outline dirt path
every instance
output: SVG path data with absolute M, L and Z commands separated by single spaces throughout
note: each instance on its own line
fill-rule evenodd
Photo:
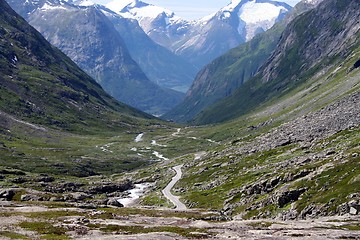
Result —
M 182 173 L 181 169 L 183 165 L 179 165 L 172 168 L 176 171 L 176 175 L 172 178 L 172 180 L 162 191 L 162 192 L 166 198 L 170 200 L 175 206 L 175 209 L 178 210 L 187 210 L 187 207 L 180 201 L 178 196 L 174 196 L 171 192 L 171 190 L 177 182 L 181 179 L 182 175 Z

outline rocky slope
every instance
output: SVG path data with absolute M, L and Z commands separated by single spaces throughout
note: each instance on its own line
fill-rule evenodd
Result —
M 182 94 L 173 90 L 162 88 L 150 81 L 130 55 L 123 40 L 111 22 L 96 6 L 82 7 L 75 6 L 63 1 L 42 1 L 38 2 L 20 1 L 9 1 L 10 4 L 18 11 L 53 44 L 65 53 L 84 70 L 100 83 L 106 91 L 117 99 L 142 110 L 154 114 L 160 114 L 170 109 L 182 99 Z
M 360 119 L 359 106 L 359 89 L 352 94 L 342 98 L 320 110 L 304 115 L 277 127 L 273 127 L 278 119 L 240 130 L 249 134 L 240 138 L 224 149 L 208 153 L 204 158 L 195 162 L 189 162 L 184 171 L 185 175 L 178 187 L 178 192 L 182 192 L 188 206 L 215 209 L 220 209 L 225 214 L 245 219 L 264 218 L 274 218 L 286 220 L 315 218 L 321 216 L 350 214 L 355 215 L 360 214 L 359 178 L 359 148 L 358 144 Z M 354 77 L 359 78 L 359 70 Z M 270 114 L 271 118 L 277 114 Z
M 162 117 L 173 120 L 177 122 L 185 122 L 189 121 L 207 107 L 224 98 L 230 95 L 245 82 L 255 75 L 259 69 L 266 61 L 276 47 L 283 30 L 288 23 L 297 16 L 315 7 L 321 1 L 300 1 L 285 18 L 269 30 L 258 35 L 248 42 L 240 45 L 205 66 L 198 74 L 186 95 L 184 101 Z
M 308 82 L 310 78 L 316 74 L 322 75 L 330 67 L 340 65 L 342 61 L 350 56 L 357 47 L 359 43 L 358 38 L 359 24 L 355 21 L 359 16 L 358 11 L 359 5 L 352 1 L 347 1 L 353 8 L 348 10 L 345 4 L 334 1 L 326 1 L 319 4 L 317 8 L 306 13 L 295 19 L 287 26 L 281 37 L 279 44 L 268 60 L 261 68 L 256 76 L 239 88 L 230 96 L 210 107 L 198 116 L 196 122 L 201 123 L 206 123 L 223 121 L 248 112 L 267 101 L 283 96 L 295 88 L 300 86 Z

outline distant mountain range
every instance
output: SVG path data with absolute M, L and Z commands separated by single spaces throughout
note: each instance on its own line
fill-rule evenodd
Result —
M 284 17 L 291 7 L 283 3 L 272 1 L 250 1 L 246 0 L 234 1 L 214 14 L 197 21 L 188 21 L 180 18 L 169 10 L 140 1 L 122 1 L 116 0 L 104 6 L 96 4 L 88 0 L 42 0 L 38 1 L 30 0 L 8 0 L 11 6 L 52 43 L 65 53 L 83 69 L 100 83 L 105 90 L 117 99 L 139 109 L 155 115 L 160 115 L 170 110 L 180 103 L 193 81 L 199 68 L 203 66 L 230 49 L 250 40 L 257 34 L 265 31 L 278 21 Z
M 116 0 L 105 5 L 109 8 L 126 18 L 138 20 L 139 24 L 150 37 L 156 42 L 172 50 L 174 53 L 187 59 L 198 67 L 202 67 L 217 57 L 223 54 L 230 49 L 250 40 L 257 34 L 265 31 L 270 28 L 273 24 L 284 17 L 291 7 L 285 3 L 267 0 L 233 0 L 230 4 L 211 15 L 197 21 L 188 21 L 177 17 L 175 13 L 169 10 L 137 0 L 130 1 Z

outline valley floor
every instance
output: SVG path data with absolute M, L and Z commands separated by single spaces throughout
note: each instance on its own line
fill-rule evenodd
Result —
M 97 239 L 109 240 L 114 239 L 158 239 L 162 240 L 173 239 L 360 239 L 360 233 L 358 229 L 360 220 L 360 216 L 327 217 L 309 220 L 295 221 L 263 220 L 247 220 L 213 221 L 215 214 L 198 212 L 194 210 L 183 212 L 171 210 L 155 210 L 140 208 L 106 209 L 100 210 L 84 209 L 69 207 L 54 208 L 47 206 L 19 203 L 1 202 L 2 207 L 0 211 L 0 239 L 80 239 L 84 240 Z

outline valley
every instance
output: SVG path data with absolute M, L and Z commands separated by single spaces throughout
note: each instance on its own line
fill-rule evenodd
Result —
M 293 8 L 284 3 L 254 0 L 235 0 L 214 14 L 196 23 L 181 20 L 167 10 L 139 1 L 132 1 L 113 11 L 90 1 L 41 0 L 9 1 L 19 14 L 14 11 L 4 0 L 0 0 L 0 239 L 147 239 L 360 239 L 360 21 L 360 5 L 358 0 L 303 0 Z M 183 102 L 183 91 L 189 87 L 189 80 L 201 68 Z M 263 3 L 275 14 L 264 13 Z M 259 22 L 251 13 L 262 14 Z M 74 22 L 70 29 L 67 21 Z
M 227 142 L 229 135 L 215 136 L 215 131 L 210 133 L 209 128 L 181 128 L 177 127 L 139 133 L 127 133 L 129 139 L 121 142 L 116 140 L 124 136 L 115 136 L 101 141 L 110 143 L 106 152 L 94 147 L 99 159 L 110 162 L 114 161 L 109 155 L 120 157 L 125 149 L 135 148 L 144 158 L 153 159 L 150 164 L 137 170 L 126 173 L 95 175 L 81 178 L 52 174 L 46 176 L 8 168 L 1 170 L 3 190 L 0 194 L 4 198 L 6 193 L 13 191 L 12 201 L 3 201 L 0 213 L 0 235 L 5 239 L 36 239 L 40 238 L 51 239 L 125 239 L 263 239 L 355 239 L 360 237 L 358 229 L 360 220 L 358 215 L 347 214 L 343 216 L 319 216 L 315 218 L 286 220 L 280 215 L 274 218 L 249 219 L 246 215 L 235 213 L 229 214 L 225 209 L 217 208 L 213 201 L 218 203 L 222 201 L 208 191 L 204 192 L 207 196 L 204 203 L 201 196 L 186 195 L 197 191 L 189 190 L 189 186 L 199 187 L 200 179 L 188 181 L 189 176 L 201 176 L 209 170 L 220 167 L 218 158 L 228 158 L 235 160 L 239 157 L 223 155 L 240 142 Z M 299 165 L 295 163 L 292 168 L 304 169 L 315 166 L 316 171 L 308 173 L 301 171 L 304 177 L 293 177 L 298 183 L 306 177 L 320 180 L 334 164 L 319 164 L 312 161 L 308 162 L 304 161 Z M 171 191 L 180 197 L 181 202 L 186 203 L 187 207 L 173 205 L 161 192 L 173 187 L 168 185 L 175 172 L 171 169 L 182 166 L 183 176 Z M 138 185 L 146 185 L 144 195 L 134 201 L 127 207 L 122 207 L 110 199 L 125 199 L 129 197 L 125 190 L 134 188 Z M 269 160 L 278 156 L 286 163 L 294 153 L 283 153 L 280 146 L 268 156 Z M 172 158 L 170 160 L 154 159 L 153 150 Z M 336 158 L 337 153 L 329 153 L 330 159 L 319 156 L 318 163 Z M 222 144 L 214 143 L 211 148 L 207 139 L 214 137 Z M 348 151 L 358 151 L 358 145 L 342 147 Z M 192 174 L 197 165 L 202 166 L 203 172 Z M 210 180 L 220 179 L 218 171 L 218 177 L 205 177 L 203 184 Z M 348 135 L 342 135 L 354 143 L 359 140 L 356 134 L 354 140 Z M 234 162 L 231 168 L 242 167 L 243 162 Z M 227 175 L 233 171 L 225 170 L 223 177 L 236 179 Z M 178 143 L 192 140 L 192 144 L 185 146 Z M 354 161 L 357 157 L 353 152 L 348 161 Z M 217 149 L 218 153 L 208 152 L 209 148 Z M 254 171 L 264 171 L 255 166 Z M 36 185 L 34 179 L 41 178 Z M 290 205 L 299 204 L 300 199 Z M 286 211 L 287 207 L 283 207 L 280 211 Z M 289 182 L 278 188 L 284 188 Z M 154 138 L 158 144 L 153 145 Z M 220 194 L 215 186 L 214 191 Z M 237 126 L 241 130 L 241 122 Z M 219 157 L 211 157 L 214 153 Z M 194 201 L 198 201 L 198 205 L 194 205 Z M 277 170 L 277 176 L 282 174 Z M 24 178 L 21 184 L 19 178 Z M 95 136 L 96 141 L 101 139 Z M 253 171 L 249 168 L 245 171 Z

